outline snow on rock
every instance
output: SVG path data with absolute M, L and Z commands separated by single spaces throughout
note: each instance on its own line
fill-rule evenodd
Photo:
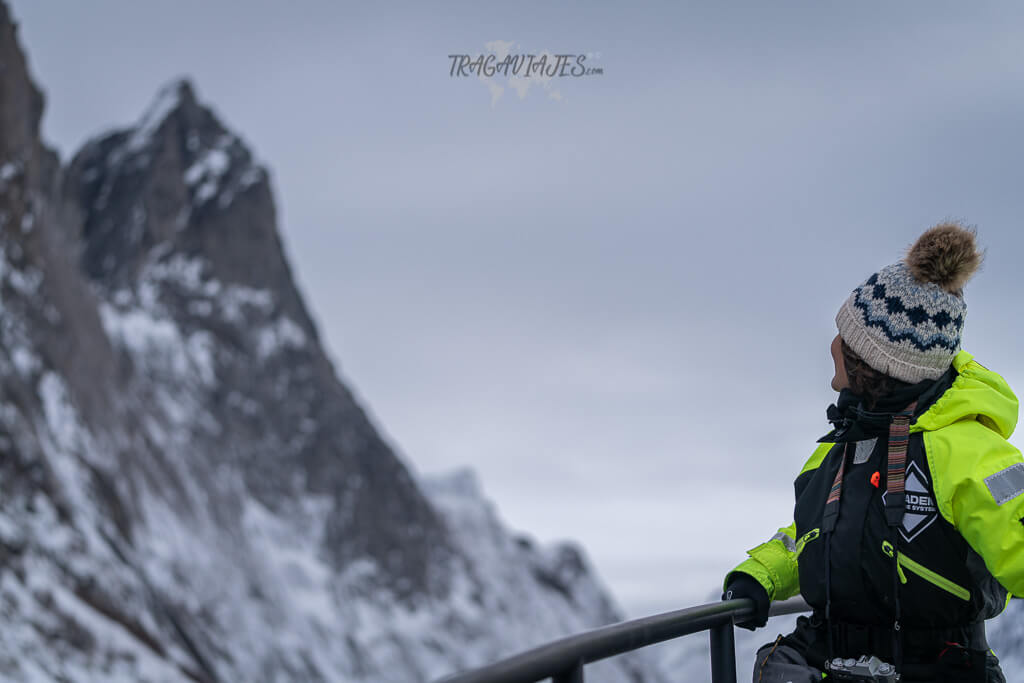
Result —
M 569 544 L 541 546 L 524 536 L 511 533 L 500 520 L 492 504 L 483 496 L 475 473 L 464 469 L 445 476 L 424 479 L 425 488 L 463 548 L 467 563 L 467 574 L 477 581 L 458 585 L 454 602 L 464 623 L 458 635 L 464 646 L 462 667 L 480 665 L 551 640 L 622 620 L 622 616 L 579 548 Z M 660 680 L 660 675 L 649 662 L 649 652 L 623 656 L 587 667 L 587 680 Z M 495 642 L 491 633 L 496 617 L 502 625 L 503 641 Z
M 219 182 L 230 167 L 230 157 L 227 151 L 221 147 L 206 150 L 185 172 L 184 179 L 188 186 L 198 186 L 195 190 L 195 201 L 200 204 L 217 195 Z M 226 142 L 230 143 L 233 138 L 227 137 Z
M 0 132 L 0 262 L 0 614 L 0 681 L 139 681 L 175 683 L 321 681 L 401 683 L 425 681 L 621 617 L 582 550 L 570 544 L 543 546 L 509 531 L 468 472 L 421 482 L 407 470 L 334 371 L 281 249 L 267 172 L 182 79 L 165 86 L 135 126 L 94 137 L 63 167 L 38 139 L 41 96 L 28 75 L 5 4 L 0 0 L 0 113 L 15 124 Z M 652 657 L 640 653 L 588 668 L 588 681 L 665 681 Z
M 269 325 L 262 328 L 257 333 L 257 344 L 259 356 L 264 359 L 287 348 L 301 348 L 307 341 L 305 334 L 299 326 L 289 318 L 282 316 Z
M 152 139 L 159 128 L 164 122 L 180 105 L 183 94 L 189 92 L 191 87 L 187 81 L 179 79 L 166 84 L 158 90 L 157 95 L 143 114 L 134 128 L 127 142 L 127 149 L 134 152 L 143 149 Z
M 15 177 L 19 171 L 19 165 L 14 162 L 4 162 L 0 167 L 0 181 L 5 183 Z
M 104 327 L 111 338 L 122 347 L 132 352 L 143 365 L 156 365 L 162 368 L 169 368 L 178 376 L 193 372 L 205 383 L 211 383 L 214 379 L 213 345 L 208 334 L 199 331 L 186 337 L 178 327 L 168 319 L 154 316 L 150 311 L 138 308 L 120 309 L 104 304 L 100 309 Z
M 19 373 L 24 377 L 28 377 L 40 368 L 39 358 L 29 350 L 24 347 L 15 347 L 11 352 L 11 359 Z
M 228 169 L 230 161 L 228 154 L 222 149 L 216 148 L 207 151 L 185 171 L 184 177 L 187 184 L 194 185 L 200 181 L 209 178 L 217 179 Z

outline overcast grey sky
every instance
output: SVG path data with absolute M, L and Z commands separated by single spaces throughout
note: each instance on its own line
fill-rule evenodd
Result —
M 792 517 L 792 479 L 827 426 L 834 314 L 847 294 L 873 271 L 896 260 L 922 230 L 948 216 L 976 224 L 989 257 L 969 288 L 965 348 L 1022 390 L 1021 165 L 1024 154 L 1024 6 L 1017 3 L 900 2 L 660 3 L 632 7 L 592 3 L 246 3 L 12 0 L 33 73 L 49 97 L 43 132 L 65 158 L 88 136 L 136 120 L 161 83 L 188 74 L 204 99 L 271 169 L 284 239 L 301 285 L 342 373 L 407 462 L 424 474 L 472 465 L 508 523 L 542 539 L 577 538 L 631 615 L 676 608 L 705 598 L 725 571 Z M 449 76 L 449 53 L 479 53 L 499 39 L 518 52 L 586 53 L 603 74 L 531 86 L 522 98 L 508 86 L 495 102 L 486 82 Z

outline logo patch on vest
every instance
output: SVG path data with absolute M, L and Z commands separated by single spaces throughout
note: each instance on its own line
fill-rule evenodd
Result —
M 931 492 L 928 487 L 928 480 L 916 463 L 911 462 L 906 466 L 905 483 L 905 511 L 899 531 L 906 542 L 910 542 L 919 535 L 937 519 L 938 515 L 937 505 Z M 882 500 L 884 505 L 886 495 L 883 493 Z

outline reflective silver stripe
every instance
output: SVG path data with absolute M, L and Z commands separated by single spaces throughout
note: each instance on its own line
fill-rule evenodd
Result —
M 854 464 L 862 464 L 870 459 L 879 438 L 876 437 L 872 439 L 856 442 L 856 448 L 854 458 Z
M 1002 505 L 1024 492 L 1024 463 L 1017 463 L 984 479 L 984 482 L 998 505 Z
M 781 540 L 786 548 L 790 552 L 796 552 L 796 545 L 794 541 L 791 537 L 786 534 L 782 532 L 778 532 L 769 540 Z

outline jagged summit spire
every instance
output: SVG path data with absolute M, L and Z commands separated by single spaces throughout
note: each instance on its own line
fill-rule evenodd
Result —
M 220 275 L 231 280 L 263 286 L 269 277 L 289 289 L 291 284 L 276 235 L 275 212 L 266 174 L 239 136 L 226 127 L 212 109 L 199 101 L 192 81 L 182 76 L 162 85 L 133 126 L 93 138 L 71 161 L 66 186 L 82 208 L 84 247 L 82 254 L 86 272 L 107 286 L 122 286 L 122 275 L 130 281 L 155 248 L 201 254 L 220 264 Z M 241 257 L 228 245 L 247 244 L 259 246 Z
M 179 112 L 186 118 L 195 118 L 195 114 L 200 107 L 192 82 L 186 77 L 177 77 L 159 88 L 155 96 L 133 127 L 133 131 L 128 146 L 131 151 L 135 151 L 145 146 L 161 128 L 167 120 Z

